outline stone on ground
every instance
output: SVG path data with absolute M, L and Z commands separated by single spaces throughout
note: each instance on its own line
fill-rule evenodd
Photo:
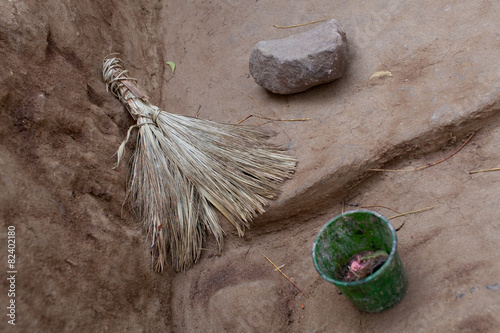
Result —
M 309 31 L 282 39 L 257 42 L 251 53 L 249 66 L 251 74 L 257 83 L 273 93 L 282 94 L 290 94 L 304 91 L 314 86 L 332 81 L 342 76 L 347 63 L 347 41 L 345 33 L 337 20 L 333 19 Z

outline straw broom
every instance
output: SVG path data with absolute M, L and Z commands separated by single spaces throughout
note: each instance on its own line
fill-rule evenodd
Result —
M 127 135 L 118 150 L 118 165 L 123 156 L 126 144 L 133 129 L 138 128 L 137 145 L 128 179 L 127 198 L 146 229 L 152 243 L 153 263 L 155 271 L 162 271 L 168 263 L 168 255 L 175 271 L 183 271 L 193 265 L 200 256 L 203 238 L 207 228 L 214 236 L 221 251 L 224 232 L 217 217 L 216 208 L 232 223 L 241 237 L 250 220 L 258 214 L 264 212 L 264 205 L 277 196 L 279 183 L 292 176 L 297 161 L 282 149 L 264 143 L 267 136 L 262 132 L 242 127 L 168 113 L 151 104 L 148 97 L 136 84 L 136 79 L 130 78 L 120 59 L 109 55 L 103 61 L 103 77 L 108 89 L 125 105 L 137 124 L 129 128 Z

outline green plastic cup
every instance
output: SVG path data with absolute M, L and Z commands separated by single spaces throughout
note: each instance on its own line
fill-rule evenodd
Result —
M 353 210 L 339 215 L 325 224 L 317 236 L 313 246 L 313 262 L 318 273 L 326 280 L 332 283 L 360 310 L 371 313 L 379 313 L 392 307 L 402 300 L 407 288 L 407 278 L 399 255 L 397 251 L 397 237 L 394 229 L 388 220 L 377 212 L 366 210 Z M 371 250 L 385 250 L 389 255 L 383 265 L 377 270 L 366 278 L 351 282 L 341 281 L 341 274 L 343 267 L 352 256 L 360 252 Z

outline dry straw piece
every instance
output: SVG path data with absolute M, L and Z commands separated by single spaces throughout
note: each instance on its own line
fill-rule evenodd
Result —
M 183 271 L 196 262 L 200 255 L 204 235 L 206 228 L 215 236 L 220 251 L 224 232 L 217 217 L 216 208 L 234 225 L 241 237 L 251 218 L 264 211 L 264 205 L 277 196 L 279 183 L 291 177 L 295 170 L 296 159 L 286 154 L 284 149 L 263 143 L 269 136 L 253 129 L 168 113 L 151 104 L 146 94 L 141 91 L 125 69 L 120 59 L 110 54 L 103 62 L 103 78 L 109 90 L 121 100 L 137 123 L 129 129 L 126 138 L 120 146 L 118 152 L 118 166 L 133 128 L 138 128 L 137 144 L 128 181 L 127 197 L 148 233 L 152 243 L 153 263 L 155 271 L 162 271 L 167 264 L 167 255 L 170 255 L 173 268 L 177 271 Z

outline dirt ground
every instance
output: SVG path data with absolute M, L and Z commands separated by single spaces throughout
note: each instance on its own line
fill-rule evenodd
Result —
M 468 171 L 500 167 L 500 4 L 493 1 L 324 1 L 227 1 L 223 0 L 27 1 L 14 0 L 0 2 L 0 111 L 4 120 L 0 124 L 0 232 L 2 265 L 0 303 L 5 312 L 0 323 L 1 332 L 500 332 L 500 170 L 472 174 Z M 300 122 L 267 122 L 253 117 L 244 123 L 277 132 L 272 142 L 288 148 L 298 160 L 297 174 L 283 185 L 281 194 L 253 224 L 241 239 L 226 220 L 225 250 L 218 254 L 213 236 L 207 235 L 201 260 L 184 274 L 168 270 L 160 274 L 152 271 L 148 240 L 124 202 L 127 166 L 114 170 L 115 152 L 134 121 L 101 82 L 101 60 L 110 52 L 119 52 L 127 67 L 156 104 L 171 112 L 233 124 L 258 111 L 270 119 L 311 118 Z M 398 230 L 399 250 L 408 278 L 408 292 L 400 304 L 381 314 L 365 314 L 355 308 L 315 271 L 310 253 L 319 228 L 342 211 L 342 201 L 346 210 L 375 205 L 405 212 L 433 206 L 428 210 L 390 220 Z M 281 38 L 310 29 L 310 25 L 286 30 L 273 27 L 314 21 L 324 17 L 337 18 L 347 32 L 349 66 L 343 78 L 292 96 L 275 96 L 256 85 L 247 68 L 250 51 L 258 41 Z M 437 165 L 415 172 L 369 172 L 369 168 L 409 169 L 440 161 L 458 149 L 474 133 L 471 139 L 456 155 Z M 8 266 L 8 231 L 15 227 L 15 264 Z M 307 294 L 307 298 L 265 259 L 261 251 Z M 15 300 L 15 326 L 8 323 L 7 308 Z M 388 69 L 394 76 L 370 80 L 371 73 Z M 397 214 L 387 208 L 374 209 L 390 218 Z M 127 147 L 127 159 L 135 149 L 134 135 Z M 173 61 L 177 66 L 174 74 L 166 62 Z M 15 269 L 14 297 L 10 277 Z

